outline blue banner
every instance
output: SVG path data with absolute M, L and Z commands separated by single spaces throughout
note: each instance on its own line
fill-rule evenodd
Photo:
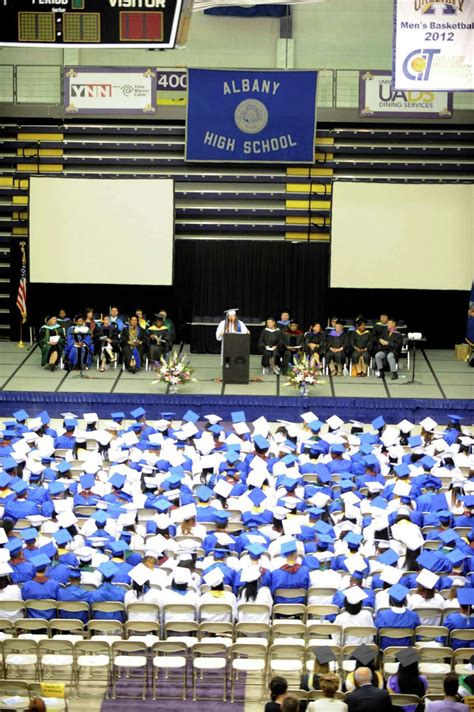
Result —
M 224 70 L 188 69 L 188 110 L 186 128 L 186 161 L 314 163 L 316 116 L 316 97 L 317 71 L 251 70 Z

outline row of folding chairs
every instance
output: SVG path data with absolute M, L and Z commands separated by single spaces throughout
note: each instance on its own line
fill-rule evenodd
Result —
M 63 685 L 61 691 L 61 697 L 58 696 L 58 686 L 54 685 L 54 689 L 43 687 L 37 682 L 30 682 L 19 680 L 0 680 L 0 710 L 8 711 L 12 709 L 12 697 L 14 702 L 14 711 L 29 709 L 30 701 L 39 697 L 45 701 L 47 710 L 54 710 L 54 712 L 68 712 L 68 696 L 66 686 Z
M 441 701 L 445 699 L 445 695 L 430 692 L 421 698 L 416 695 L 397 693 L 390 693 L 392 704 L 397 707 L 402 707 L 422 704 L 426 705 L 430 701 Z M 323 691 L 307 691 L 299 689 L 293 689 L 289 688 L 287 692 L 287 696 L 291 696 L 301 701 L 309 702 L 324 698 Z M 346 699 L 346 694 L 339 691 L 335 693 L 335 698 L 342 701 Z

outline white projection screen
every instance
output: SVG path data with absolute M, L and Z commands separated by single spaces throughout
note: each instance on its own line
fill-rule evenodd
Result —
M 167 286 L 173 283 L 174 225 L 174 185 L 171 179 L 86 179 L 43 177 L 31 177 L 30 182 L 30 281 L 45 283 L 154 285 Z
M 333 188 L 331 254 L 331 288 L 429 289 L 438 290 L 470 290 L 474 271 L 474 184 L 411 184 L 336 182 Z

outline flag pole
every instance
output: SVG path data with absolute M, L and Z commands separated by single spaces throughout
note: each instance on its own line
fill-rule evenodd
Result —
M 20 339 L 18 343 L 17 342 L 17 347 L 21 349 L 25 348 L 25 344 L 22 337 L 23 337 L 23 318 L 20 318 Z
M 25 303 L 24 311 L 20 309 L 20 337 L 17 347 L 21 349 L 25 348 L 25 344 L 23 340 L 23 325 L 26 320 L 26 301 Z M 24 277 L 24 273 L 26 268 L 26 254 L 25 252 L 26 242 L 21 240 L 20 244 L 20 248 L 22 255 L 22 277 Z

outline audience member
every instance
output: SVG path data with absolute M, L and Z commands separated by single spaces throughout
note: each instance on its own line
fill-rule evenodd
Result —
M 392 703 L 390 696 L 386 690 L 382 690 L 372 685 L 372 672 L 369 668 L 361 667 L 356 670 L 354 676 L 356 688 L 353 692 L 347 694 L 346 699 L 348 708 L 348 712 L 387 712 L 392 709 Z
M 443 682 L 444 692 L 445 696 L 443 701 L 430 701 L 426 703 L 425 712 L 469 712 L 469 708 L 467 704 L 464 704 L 456 700 L 458 689 L 459 680 L 457 674 L 453 672 L 447 674 Z
M 264 712 L 280 712 L 282 703 L 286 694 L 288 688 L 288 684 L 285 678 L 276 676 L 272 678 L 269 685 L 271 701 L 266 703 L 264 710 Z
M 335 698 L 336 693 L 340 686 L 340 680 L 337 674 L 331 673 L 326 673 L 320 677 L 320 688 L 323 694 L 321 699 L 310 701 L 307 707 L 307 712 L 348 712 L 348 706 L 344 701 L 336 699 Z

